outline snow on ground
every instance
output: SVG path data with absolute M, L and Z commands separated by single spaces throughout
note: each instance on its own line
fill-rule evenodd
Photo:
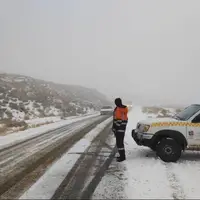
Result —
M 71 123 L 75 122 L 92 117 L 100 115 L 98 114 L 100 113 L 95 113 L 97 114 L 83 116 L 79 117 L 70 117 L 65 120 L 62 120 L 51 124 L 45 125 L 35 128 L 31 128 L 24 131 L 21 131 L 4 136 L 0 136 L 0 149 L 2 149 L 8 146 L 10 146 L 21 141 L 26 140 L 33 137 L 44 133 L 44 132 L 52 130 Z
M 52 117 L 36 118 L 28 120 L 25 120 L 26 123 L 31 126 L 36 125 L 38 125 L 48 123 L 54 123 L 60 121 L 61 121 L 61 117 L 59 116 L 52 116 Z M 99 112 L 91 111 L 91 113 L 88 113 L 84 115 L 76 116 L 67 117 L 65 120 L 69 120 L 78 118 L 87 116 L 91 115 L 95 115 L 100 113 Z
M 56 122 L 61 121 L 61 118 L 59 117 L 45 117 L 43 118 L 36 118 L 28 120 L 25 120 L 25 122 L 29 125 L 38 125 L 48 123 L 52 123 Z
M 50 167 L 38 181 L 29 188 L 20 198 L 21 199 L 51 199 L 57 188 L 60 185 L 81 155 L 79 154 L 74 154 L 77 152 L 84 152 L 90 145 L 93 139 L 111 122 L 112 118 L 108 118 L 108 119 L 101 123 L 88 133 L 78 142 L 63 156 Z
M 95 199 L 106 199 L 104 198 L 113 199 L 174 199 L 199 198 L 200 196 L 199 186 L 197 182 L 200 178 L 200 154 L 196 152 L 194 153 L 188 152 L 184 154 L 179 162 L 175 163 L 165 163 L 159 159 L 157 159 L 154 152 L 148 148 L 139 146 L 132 140 L 131 132 L 136 126 L 137 122 L 148 117 L 148 115 L 143 113 L 141 107 L 138 106 L 133 108 L 129 115 L 129 121 L 127 128 L 125 139 L 125 144 L 127 160 L 121 163 L 118 163 L 114 160 L 107 171 L 105 175 L 96 189 L 92 198 Z
M 200 198 L 199 183 L 198 185 L 200 178 L 200 156 L 199 154 L 197 155 L 196 153 L 196 157 L 197 161 L 189 161 L 187 160 L 182 163 L 176 164 L 171 164 L 170 166 L 170 170 L 171 170 L 173 174 L 175 174 L 177 178 L 182 184 L 182 189 L 186 195 L 186 198 L 191 199 L 198 199 Z M 195 155 L 189 155 L 192 157 Z M 188 158 L 190 159 L 189 156 Z M 195 154 L 194 152 L 193 154 Z

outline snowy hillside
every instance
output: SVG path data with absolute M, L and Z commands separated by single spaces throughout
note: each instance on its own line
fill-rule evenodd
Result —
M 93 89 L 90 89 L 79 86 L 57 84 L 40 80 L 25 76 L 9 74 L 0 74 L 0 120 L 4 119 L 21 120 L 25 120 L 32 119 L 40 117 L 59 116 L 65 116 L 63 117 L 85 114 L 92 112 L 99 109 L 102 105 L 109 104 L 105 96 Z
M 154 117 L 160 117 L 158 118 L 167 117 L 171 117 L 175 115 L 176 113 L 180 112 L 183 108 L 184 107 L 180 107 L 180 106 L 176 108 L 168 107 L 154 106 L 151 106 L 147 107 L 143 107 L 142 109 L 143 113 L 149 114 L 148 115 L 149 118 Z

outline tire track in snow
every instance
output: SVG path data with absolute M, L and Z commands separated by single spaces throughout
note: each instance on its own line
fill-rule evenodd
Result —
M 88 184 L 86 184 L 87 180 L 91 178 L 91 172 L 97 159 L 100 154 L 100 153 L 104 146 L 104 142 L 109 135 L 111 130 L 111 126 L 109 123 L 92 141 L 92 142 L 82 155 L 80 157 L 77 161 L 74 166 L 69 173 L 65 178 L 59 187 L 58 187 L 53 196 L 52 199 L 89 199 L 98 184 L 100 180 L 99 179 L 105 170 L 108 161 L 112 160 L 113 155 L 113 151 L 110 151 L 109 154 L 108 158 L 103 158 L 107 160 L 106 164 L 97 166 L 96 165 L 95 172 L 93 176 L 91 181 L 90 179 Z M 85 189 L 85 184 L 87 185 Z M 113 149 L 114 147 L 110 149 L 114 150 Z
M 61 128 L 56 129 L 53 131 L 46 132 L 33 138 L 26 140 L 28 141 L 23 141 L 23 143 L 19 143 L 17 146 L 16 144 L 7 148 L 0 150 L 0 176 L 1 178 L 1 174 L 7 173 L 8 175 L 9 171 L 9 170 L 13 171 L 14 167 L 24 160 L 36 153 L 36 152 L 41 151 L 51 144 L 56 143 L 59 139 L 64 138 L 76 129 L 83 127 L 84 123 L 86 126 L 88 123 L 88 119 L 85 119 L 80 121 L 69 124 Z M 97 120 L 100 117 L 94 117 L 96 118 L 90 119 L 90 122 Z
M 172 172 L 173 165 L 170 163 L 165 163 L 166 171 L 168 180 L 172 189 L 172 195 L 173 199 L 186 199 L 186 196 L 183 188 L 179 180 L 174 172 Z
M 24 178 L 29 174 L 30 174 L 42 166 L 46 166 L 45 168 L 50 164 L 57 159 L 79 140 L 92 129 L 98 124 L 106 119 L 105 117 L 100 117 L 90 121 L 88 124 L 83 124 L 83 127 L 74 128 L 74 130 L 71 130 L 71 134 L 67 134 L 65 139 L 61 138 L 57 141 L 56 142 L 51 144 L 46 148 L 29 157 L 28 158 L 28 159 L 16 166 L 16 170 L 11 174 L 7 174 L 1 173 L 0 174 L 2 177 L 0 180 L 0 200 L 2 196 L 8 199 L 13 199 L 20 193 L 30 184 L 31 180 L 26 180 L 24 184 L 24 187 L 17 187 L 17 190 L 15 190 L 15 185 L 16 185 L 22 181 L 23 183 L 23 178 Z M 43 169 L 42 171 L 38 171 L 36 175 L 39 176 L 43 173 Z M 22 146 L 22 151 L 23 153 L 24 149 Z M 4 175 L 4 179 L 2 181 L 2 179 Z M 7 198 L 11 196 L 13 198 Z M 8 150 L 7 148 L 6 151 Z

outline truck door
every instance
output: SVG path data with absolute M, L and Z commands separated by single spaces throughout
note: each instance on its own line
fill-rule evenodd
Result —
M 200 146 L 200 114 L 198 114 L 191 122 L 187 127 L 187 136 L 188 146 Z

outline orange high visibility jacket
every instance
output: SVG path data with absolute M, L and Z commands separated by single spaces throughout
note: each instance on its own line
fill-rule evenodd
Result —
M 128 108 L 126 107 L 117 107 L 114 112 L 114 119 L 117 120 L 127 121 L 128 119 L 128 115 L 127 117 L 128 112 Z
M 113 122 L 113 129 L 117 131 L 118 132 L 125 132 L 127 123 L 128 121 L 128 108 L 125 106 L 121 107 L 116 107 L 114 111 Z

